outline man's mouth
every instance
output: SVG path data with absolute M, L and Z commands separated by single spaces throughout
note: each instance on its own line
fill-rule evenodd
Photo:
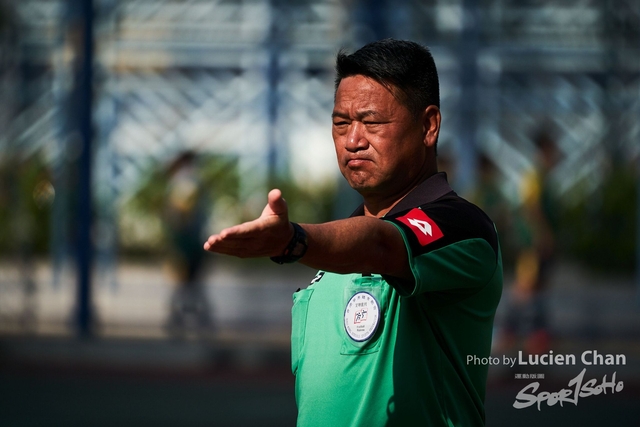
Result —
M 352 168 L 356 168 L 361 166 L 371 161 L 370 159 L 366 158 L 352 158 L 347 161 L 347 166 Z

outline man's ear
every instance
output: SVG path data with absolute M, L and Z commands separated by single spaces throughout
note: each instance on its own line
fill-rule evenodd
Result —
M 441 120 L 441 116 L 440 111 L 438 107 L 434 105 L 430 105 L 423 111 L 423 142 L 427 147 L 431 148 L 435 148 L 438 138 L 440 127 Z

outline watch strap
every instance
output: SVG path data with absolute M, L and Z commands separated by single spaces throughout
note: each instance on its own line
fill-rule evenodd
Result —
M 305 255 L 308 245 L 306 232 L 299 224 L 292 222 L 294 230 L 294 235 L 281 255 L 272 257 L 270 259 L 278 264 L 295 263 Z

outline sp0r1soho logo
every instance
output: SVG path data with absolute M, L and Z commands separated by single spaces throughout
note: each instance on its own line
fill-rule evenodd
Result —
M 604 375 L 600 384 L 596 378 L 585 381 L 586 367 L 568 383 L 568 387 L 555 392 L 542 391 L 536 394 L 540 385 L 540 382 L 533 382 L 523 388 L 517 395 L 513 407 L 517 409 L 525 408 L 536 404 L 539 412 L 544 401 L 549 407 L 558 404 L 571 403 L 577 406 L 579 399 L 604 394 L 613 394 L 621 392 L 624 387 L 623 381 L 616 381 L 616 371 L 612 374 L 611 379 L 607 380 L 608 375 Z M 521 352 L 518 359 L 519 365 L 575 365 L 575 355 L 563 355 L 550 353 L 539 357 L 529 355 L 528 360 L 523 359 Z M 626 358 L 623 354 L 611 355 L 602 355 L 593 349 L 583 352 L 580 359 L 584 365 L 626 365 Z
M 616 372 L 614 372 L 610 381 L 607 381 L 607 374 L 603 378 L 602 383 L 598 384 L 596 379 L 589 380 L 583 384 L 586 368 L 584 368 L 579 374 L 568 383 L 568 389 L 564 388 L 557 392 L 551 392 L 543 391 L 537 394 L 533 394 L 539 389 L 540 382 L 535 382 L 531 383 L 525 387 L 519 392 L 513 405 L 514 408 L 519 409 L 525 408 L 536 404 L 539 411 L 542 403 L 546 401 L 548 406 L 553 406 L 558 403 L 562 406 L 564 402 L 571 403 L 577 406 L 579 398 L 584 398 L 609 392 L 612 394 L 622 391 L 625 384 L 621 381 L 616 382 Z

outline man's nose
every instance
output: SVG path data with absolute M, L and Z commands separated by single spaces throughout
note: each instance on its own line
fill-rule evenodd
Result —
M 353 121 L 350 125 L 349 130 L 347 134 L 346 148 L 350 151 L 356 151 L 362 149 L 366 149 L 368 145 L 368 142 L 364 134 L 364 125 L 357 121 Z

